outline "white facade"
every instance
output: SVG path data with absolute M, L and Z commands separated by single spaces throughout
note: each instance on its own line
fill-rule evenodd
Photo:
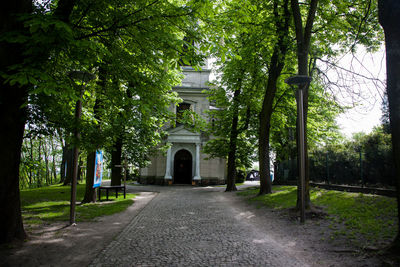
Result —
M 167 152 L 163 154 L 159 153 L 151 157 L 151 164 L 145 168 L 140 169 L 140 182 L 144 183 L 167 184 L 219 184 L 225 182 L 226 174 L 226 164 L 224 159 L 210 159 L 206 160 L 207 156 L 202 153 L 202 147 L 208 139 L 197 132 L 191 132 L 181 125 L 169 130 L 169 135 L 166 141 L 171 145 Z M 207 116 L 205 112 L 210 108 L 210 104 L 206 96 L 202 91 L 208 89 L 207 82 L 209 81 L 210 69 L 204 69 L 197 71 L 190 67 L 183 67 L 184 78 L 181 85 L 174 89 L 184 101 L 182 102 L 195 112 L 207 120 Z M 171 109 L 177 110 L 175 106 L 171 106 Z

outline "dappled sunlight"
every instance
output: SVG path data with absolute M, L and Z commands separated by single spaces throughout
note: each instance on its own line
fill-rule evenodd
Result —
M 287 247 L 295 247 L 296 246 L 296 242 L 292 241 L 289 242 L 284 245 Z
M 65 242 L 65 239 L 61 238 L 50 238 L 46 239 L 43 239 L 33 240 L 32 239 L 31 244 L 36 244 L 40 245 L 47 244 L 61 244 Z
M 214 186 L 207 186 L 203 187 L 195 187 L 191 188 L 194 190 L 198 190 L 213 189 L 217 187 L 218 186 L 212 187 Z
M 39 224 L 44 222 L 63 221 L 68 221 L 69 217 L 70 201 L 70 187 L 57 185 L 58 186 L 47 187 L 35 189 L 21 190 L 21 208 L 24 222 L 28 224 Z M 77 201 L 76 212 L 76 221 L 87 221 L 99 216 L 107 215 L 121 211 L 125 209 L 133 203 L 134 194 L 127 194 L 127 198 L 119 197 L 118 199 L 113 196 L 110 196 L 109 201 L 104 201 L 93 203 L 88 203 L 82 204 Z M 82 199 L 85 191 L 85 184 L 77 186 L 77 200 Z
M 50 207 L 59 207 L 69 205 L 69 202 L 65 201 L 59 201 L 55 202 L 39 202 L 29 205 L 24 206 L 24 209 L 41 209 L 39 208 L 46 209 L 50 209 Z
M 295 206 L 295 197 L 297 193 L 296 188 L 289 188 L 286 190 L 284 190 L 269 194 L 255 197 L 254 200 L 262 201 L 265 204 L 270 207 L 272 207 L 276 209 L 280 209 L 287 208 Z
M 254 243 L 258 244 L 267 243 L 268 241 L 264 239 L 254 239 L 253 242 Z
M 297 190 L 297 186 L 273 186 L 272 188 L 274 192 L 281 191 L 282 191 L 289 190 L 287 191 Z
M 259 188 L 247 190 L 237 193 L 238 195 L 243 196 L 247 196 L 251 197 L 248 201 L 256 202 L 260 202 L 269 207 L 276 209 L 280 209 L 287 208 L 295 206 L 295 202 L 294 197 L 297 193 L 297 186 L 273 186 L 273 193 L 264 195 L 257 195 L 259 191 Z
M 324 219 L 330 223 L 330 227 L 335 235 L 345 235 L 352 240 L 363 240 L 375 246 L 377 242 L 389 242 L 396 232 L 398 221 L 396 216 L 397 212 L 396 199 L 372 194 L 353 193 L 315 188 L 310 188 L 310 199 L 314 208 L 323 207 Z M 297 196 L 297 186 L 273 186 L 273 194 L 258 195 L 258 189 L 247 190 L 236 194 L 247 197 L 247 201 L 255 203 L 259 207 L 266 207 L 272 209 L 280 209 L 292 208 L 296 206 Z M 237 215 L 242 219 L 251 214 L 244 212 Z M 286 246 L 294 246 L 295 244 L 290 243 Z
M 249 211 L 245 211 L 247 212 L 241 212 L 235 217 L 239 218 L 243 218 L 250 219 L 256 216 L 255 214 Z

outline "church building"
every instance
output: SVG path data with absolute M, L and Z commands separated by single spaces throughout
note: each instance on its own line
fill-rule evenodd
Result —
M 221 184 L 225 183 L 226 175 L 226 160 L 221 158 L 206 159 L 207 155 L 202 152 L 202 148 L 209 138 L 201 133 L 190 131 L 182 125 L 177 124 L 176 126 L 168 130 L 168 138 L 164 141 L 170 144 L 170 147 L 166 153 L 160 152 L 150 157 L 151 163 L 146 167 L 140 169 L 140 183 L 149 184 L 160 184 L 164 185 L 179 184 L 206 185 L 211 184 Z M 211 70 L 205 67 L 200 70 L 196 70 L 189 66 L 182 66 L 185 77 L 180 86 L 173 88 L 184 101 L 177 106 L 170 106 L 177 115 L 184 110 L 191 110 L 203 117 L 207 122 L 209 119 L 205 111 L 210 110 L 210 104 L 206 94 L 202 91 L 208 89 L 207 84 Z

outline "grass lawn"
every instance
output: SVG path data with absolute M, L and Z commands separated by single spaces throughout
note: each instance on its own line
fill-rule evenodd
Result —
M 310 188 L 310 197 L 313 205 L 324 207 L 324 211 L 328 214 L 328 219 L 331 221 L 330 226 L 334 231 L 333 238 L 337 235 L 344 235 L 348 238 L 356 243 L 358 239 L 362 244 L 367 244 L 373 246 L 389 242 L 394 238 L 397 232 L 397 210 L 396 199 L 382 196 L 358 193 L 352 193 L 314 188 Z M 258 189 L 251 189 L 238 193 L 238 195 L 250 197 L 249 201 L 254 202 L 260 205 L 275 209 L 284 209 L 294 207 L 296 203 L 297 186 L 273 186 L 273 194 L 261 196 L 257 196 Z
M 70 186 L 54 185 L 54 186 L 32 189 L 21 190 L 21 204 L 22 216 L 25 224 L 39 224 L 47 222 L 62 221 L 69 221 L 70 191 Z M 76 221 L 89 221 L 99 216 L 108 215 L 123 211 L 133 203 L 134 194 L 126 194 L 126 199 L 123 198 L 123 193 L 119 193 L 118 199 L 115 198 L 115 193 L 110 192 L 109 197 L 109 201 L 103 201 L 101 202 L 84 204 L 76 206 Z M 77 185 L 77 202 L 80 202 L 83 198 L 85 190 L 85 184 Z M 105 200 L 105 194 L 101 198 Z

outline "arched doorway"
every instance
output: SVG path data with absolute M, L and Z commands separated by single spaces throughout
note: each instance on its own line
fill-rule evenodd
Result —
M 174 160 L 174 183 L 177 184 L 191 184 L 192 178 L 192 156 L 190 152 L 184 149 L 178 151 L 175 155 Z

